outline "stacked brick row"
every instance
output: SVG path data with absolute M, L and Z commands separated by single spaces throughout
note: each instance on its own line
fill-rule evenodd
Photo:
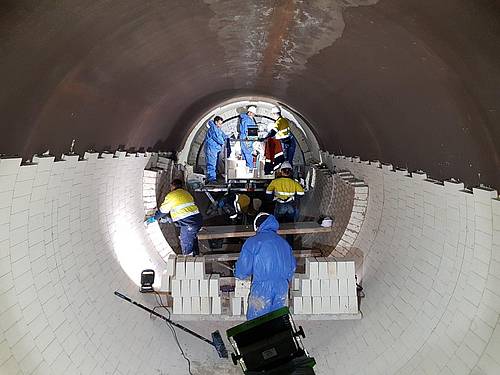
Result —
M 247 313 L 248 303 L 248 298 L 250 291 L 251 284 L 250 280 L 243 280 L 235 279 L 235 292 L 230 294 L 231 306 L 231 312 L 233 316 L 238 316 Z
M 335 222 L 331 232 L 318 234 L 304 235 L 302 241 L 303 246 L 307 248 L 312 247 L 322 250 L 327 253 L 331 253 L 341 238 L 347 227 L 352 210 L 354 197 L 354 191 L 352 187 L 346 183 L 338 176 L 323 168 L 313 167 L 314 183 L 315 188 L 310 191 L 306 196 L 301 214 L 307 218 L 308 216 L 316 218 L 320 215 L 335 218 Z
M 335 249 L 335 256 L 345 256 L 349 254 L 361 230 L 362 225 L 365 219 L 368 202 L 368 186 L 361 180 L 356 179 L 349 171 L 342 171 L 337 174 L 342 180 L 344 184 L 348 184 L 354 191 L 354 197 L 352 211 L 346 228 L 342 236 Z
M 143 193 L 144 209 L 146 215 L 153 214 L 156 209 L 157 205 L 156 198 L 157 197 L 156 190 L 157 183 L 158 177 L 158 171 L 154 170 L 144 170 L 143 181 Z
M 191 257 L 177 256 L 175 267 L 175 276 L 171 278 L 171 288 L 173 300 L 173 314 L 216 315 L 221 315 L 221 307 L 220 284 L 219 275 L 215 274 L 209 275 L 205 275 L 205 262 L 204 257 Z
M 307 314 L 331 314 L 358 313 L 358 303 L 355 273 L 355 266 L 354 261 L 348 260 L 337 260 L 331 257 L 311 257 L 305 259 L 305 274 L 295 274 L 291 295 L 293 311 L 294 315 Z
M 148 166 L 150 169 L 144 169 L 143 182 L 143 196 L 145 216 L 153 215 L 161 203 L 168 192 L 171 179 L 174 172 L 174 160 L 158 154 L 152 154 Z M 147 227 L 147 231 L 154 246 L 164 260 L 167 260 L 168 255 L 173 253 L 174 251 L 178 252 L 180 247 L 177 234 L 175 229 L 172 225 L 168 225 L 160 227 L 156 222 Z

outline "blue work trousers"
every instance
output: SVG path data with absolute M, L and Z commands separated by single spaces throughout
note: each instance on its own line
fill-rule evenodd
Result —
M 246 166 L 249 168 L 254 168 L 253 155 L 252 156 L 253 148 L 253 142 L 251 141 L 245 140 L 241 140 L 240 142 L 241 148 L 241 152 L 243 157 L 246 162 Z
M 279 223 L 284 223 L 295 222 L 297 218 L 298 211 L 295 206 L 295 204 L 293 201 L 289 203 L 282 203 L 276 202 L 275 204 L 274 215 Z
M 288 161 L 292 166 L 296 147 L 296 141 L 292 134 L 288 137 L 280 140 L 282 145 L 283 153 L 285 161 Z
M 250 293 L 248 300 L 247 320 L 251 320 L 287 305 L 289 284 L 287 280 L 270 280 L 266 281 L 256 281 L 252 282 Z
M 288 223 L 297 221 L 298 215 L 298 210 L 295 206 L 295 202 L 286 203 L 282 203 L 276 202 L 275 204 L 274 215 L 279 223 Z M 284 237 L 293 249 L 293 235 L 288 234 Z
M 218 161 L 220 156 L 221 148 L 218 149 L 213 147 L 209 147 L 208 145 L 205 145 L 205 151 L 206 171 L 207 179 L 211 182 L 216 180 L 217 175 L 217 171 Z
M 176 225 L 180 226 L 180 243 L 183 255 L 199 255 L 199 250 L 198 239 L 197 235 L 199 231 L 202 226 L 202 216 L 199 212 L 198 214 L 192 215 L 186 218 L 176 221 Z

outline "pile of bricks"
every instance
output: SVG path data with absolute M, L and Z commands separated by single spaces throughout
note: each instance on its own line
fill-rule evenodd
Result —
M 158 172 L 151 170 L 144 170 L 143 181 L 143 193 L 144 209 L 146 214 L 154 213 L 157 205 L 156 198 L 156 188 Z
M 209 275 L 205 275 L 205 262 L 204 257 L 186 257 L 178 255 L 175 264 L 175 275 L 171 280 L 171 288 L 173 300 L 173 314 L 186 314 L 221 315 L 221 302 L 219 282 L 219 275 L 215 274 Z
M 231 312 L 233 316 L 238 316 L 243 314 L 246 315 L 248 306 L 248 298 L 250 291 L 251 284 L 250 280 L 243 280 L 235 279 L 235 292 L 230 294 L 231 304 Z
M 305 260 L 305 274 L 295 274 L 291 295 L 292 301 L 293 313 L 297 315 L 302 314 L 331 314 L 354 313 L 358 313 L 358 304 L 355 273 L 355 265 L 353 260 L 337 260 L 331 257 L 312 257 Z
M 351 186 L 354 190 L 354 199 L 352 209 L 347 226 L 341 238 L 336 247 L 336 255 L 340 255 L 344 256 L 348 254 L 353 246 L 361 230 L 362 225 L 365 219 L 368 202 L 368 187 L 364 181 L 357 179 L 348 171 L 343 171 L 338 173 L 338 175 L 343 181 Z

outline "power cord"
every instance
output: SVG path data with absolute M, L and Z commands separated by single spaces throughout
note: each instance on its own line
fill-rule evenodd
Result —
M 186 361 L 188 365 L 188 374 L 193 375 L 191 371 L 191 363 L 189 359 L 182 348 L 177 336 L 175 329 L 175 328 L 170 322 L 166 322 L 172 333 L 174 339 L 179 349 L 182 356 Z M 163 308 L 167 311 L 168 315 L 168 317 L 169 321 L 171 317 L 171 313 L 169 309 L 163 302 L 161 295 L 156 291 L 154 291 L 155 295 L 155 298 L 158 305 L 152 308 L 154 312 L 157 308 Z

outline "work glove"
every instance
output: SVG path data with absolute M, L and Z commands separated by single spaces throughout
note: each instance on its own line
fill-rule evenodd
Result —
M 154 216 L 150 216 L 152 217 L 147 218 L 144 223 L 145 225 L 146 226 L 155 222 L 156 220 Z
M 167 216 L 163 217 L 158 221 L 162 224 L 173 223 L 173 221 L 171 217 Z
M 167 215 L 163 213 L 159 210 L 157 210 L 154 215 L 154 219 L 157 220 L 159 220 L 165 216 Z

